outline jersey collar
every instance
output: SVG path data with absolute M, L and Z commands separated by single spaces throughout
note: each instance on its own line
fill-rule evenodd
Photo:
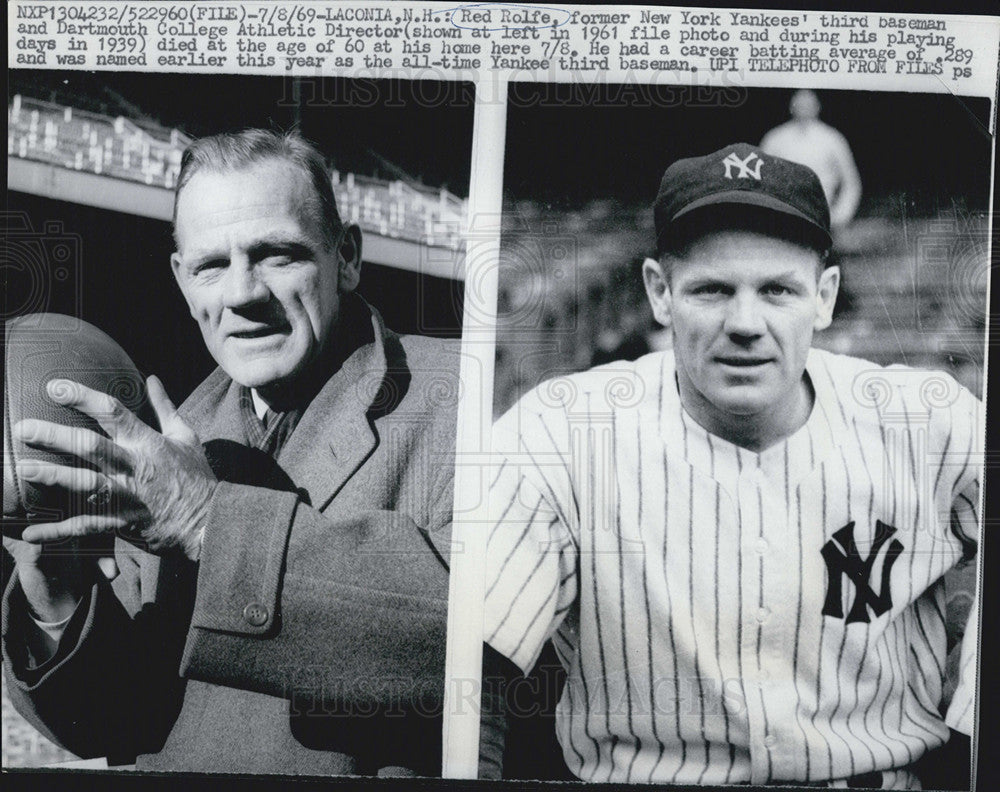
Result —
M 789 471 L 792 482 L 797 482 L 806 476 L 838 447 L 846 435 L 847 427 L 844 409 L 823 352 L 813 349 L 807 359 L 806 372 L 813 386 L 815 398 L 809 418 L 801 428 L 784 440 L 759 453 L 742 449 L 735 451 L 738 457 L 762 469 L 782 469 L 788 457 L 802 461 Z M 661 438 L 671 454 L 683 458 L 685 462 L 706 475 L 714 477 L 715 450 L 723 448 L 738 449 L 734 444 L 705 430 L 686 412 L 681 404 L 675 378 L 675 360 L 672 350 L 641 359 L 637 364 L 648 369 L 639 373 L 644 382 L 658 382 L 658 399 L 649 400 L 651 411 L 648 420 L 658 422 Z

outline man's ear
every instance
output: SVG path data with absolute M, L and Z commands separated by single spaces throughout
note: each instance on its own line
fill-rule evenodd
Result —
M 643 279 L 646 291 L 655 319 L 665 327 L 669 327 L 671 322 L 671 295 L 669 281 L 664 265 L 660 261 L 647 257 L 642 266 Z
M 362 260 L 362 233 L 359 227 L 353 223 L 344 228 L 337 252 L 338 268 L 338 291 L 345 293 L 353 291 L 359 285 Z
M 833 316 L 833 311 L 839 289 L 841 273 L 838 266 L 833 266 L 825 268 L 819 278 L 817 297 L 817 311 L 815 320 L 813 325 L 815 330 L 823 330 L 831 324 Z
M 196 319 L 194 307 L 189 297 L 187 287 L 187 283 L 182 274 L 183 261 L 179 253 L 175 251 L 171 256 L 171 266 L 175 279 L 182 294 L 187 304 L 192 317 Z

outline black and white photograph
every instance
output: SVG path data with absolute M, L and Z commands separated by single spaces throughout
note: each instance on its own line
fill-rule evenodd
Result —
M 760 3 L 745 7 L 372 0 L 8 0 L 8 174 L 3 228 L 4 506 L 0 560 L 0 771 L 12 789 L 282 788 L 477 789 L 830 789 L 992 790 L 996 717 L 991 707 L 997 557 L 987 527 L 997 524 L 994 344 L 1000 13 L 982 2 Z
M 805 82 L 788 88 L 544 84 L 512 83 L 509 89 L 498 293 L 492 484 L 484 602 L 485 687 L 481 768 L 488 777 L 686 785 L 771 784 L 907 789 L 969 789 L 976 692 L 976 557 L 980 523 L 993 104 L 987 99 L 938 94 L 815 89 Z
M 440 777 L 450 535 L 463 306 L 464 230 L 468 208 L 474 89 L 466 82 L 105 72 L 14 71 L 8 81 L 8 188 L 5 216 L 3 766 L 306 776 Z

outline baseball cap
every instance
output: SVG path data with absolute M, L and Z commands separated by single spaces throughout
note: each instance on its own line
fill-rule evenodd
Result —
M 806 166 L 764 153 L 761 149 L 746 143 L 737 143 L 705 156 L 678 160 L 668 167 L 663 176 L 654 205 L 654 219 L 657 238 L 657 255 L 661 254 L 669 241 L 671 231 L 677 221 L 708 207 L 755 207 L 808 231 L 822 249 L 828 249 L 832 245 L 829 208 L 822 186 L 815 172 Z

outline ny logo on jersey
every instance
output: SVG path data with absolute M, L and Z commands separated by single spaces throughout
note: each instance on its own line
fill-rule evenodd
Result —
M 764 161 L 758 158 L 756 153 L 752 152 L 744 159 L 740 159 L 735 152 L 731 152 L 723 161 L 725 168 L 725 177 L 728 179 L 733 179 L 732 170 L 735 166 L 738 170 L 736 178 L 742 179 L 751 178 L 761 181 L 761 167 Z M 756 159 L 757 161 L 751 169 L 751 164 Z
M 823 546 L 821 553 L 826 564 L 828 573 L 828 588 L 822 614 L 843 619 L 842 598 L 842 577 L 846 576 L 853 584 L 856 592 L 854 601 L 845 622 L 871 622 L 867 610 L 869 606 L 877 617 L 891 609 L 890 574 L 892 567 L 904 548 L 896 538 L 888 545 L 882 564 L 880 590 L 877 594 L 870 585 L 871 572 L 882 548 L 897 529 L 880 521 L 876 521 L 876 534 L 869 556 L 863 560 L 854 541 L 854 521 L 834 533 L 832 538 Z

